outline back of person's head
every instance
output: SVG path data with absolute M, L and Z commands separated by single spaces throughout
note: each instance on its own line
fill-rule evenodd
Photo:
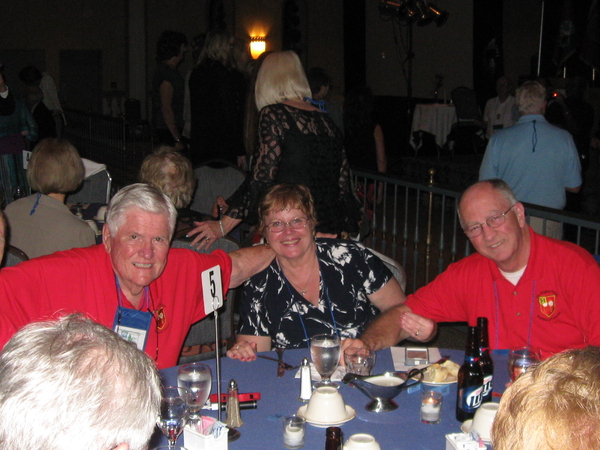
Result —
M 200 33 L 194 36 L 190 42 L 190 46 L 192 58 L 193 63 L 196 64 L 198 61 L 205 44 L 206 38 L 206 33 Z
M 42 74 L 39 69 L 32 65 L 28 65 L 21 70 L 18 75 L 20 80 L 27 85 L 37 85 L 41 82 Z
M 220 63 L 226 67 L 231 67 L 232 63 L 232 49 L 235 41 L 233 35 L 227 30 L 219 28 L 212 31 L 207 34 L 203 49 L 200 56 L 199 64 L 201 64 L 208 59 L 220 62 Z
M 83 180 L 85 173 L 84 165 L 77 150 L 71 143 L 64 139 L 46 138 L 39 142 L 35 147 L 28 163 L 27 173 L 27 177 L 30 187 L 34 190 L 46 194 L 57 193 L 64 194 L 74 191 L 79 187 Z
M 307 73 L 307 78 L 313 98 L 318 95 L 322 87 L 329 88 L 331 85 L 331 79 L 327 73 L 323 68 L 318 67 L 314 67 L 309 69 Z
M 146 449 L 159 412 L 161 395 L 160 380 L 154 363 L 148 356 L 107 328 L 79 315 L 71 315 L 60 319 L 29 324 L 16 333 L 0 352 L 0 447 L 4 450 L 39 449 L 50 450 L 106 450 L 116 448 L 121 444 L 128 444 L 130 450 Z
M 140 182 L 149 184 L 168 196 L 177 209 L 186 207 L 191 203 L 196 185 L 196 178 L 190 160 L 184 156 L 173 147 L 165 146 L 161 146 L 158 150 L 146 157 L 143 161 L 139 175 Z
M 535 81 L 527 81 L 516 90 L 516 102 L 520 115 L 533 114 L 543 114 L 547 96 L 546 89 L 539 83 Z
M 494 450 L 553 450 L 558 449 L 587 450 L 600 448 L 600 347 L 588 347 L 584 349 L 569 350 L 553 356 L 539 365 L 535 370 L 522 375 L 504 392 L 492 430 L 492 438 Z
M 177 213 L 176 209 L 169 197 L 161 192 L 157 189 L 145 183 L 136 183 L 121 189 L 111 200 L 107 208 L 106 221 L 106 225 L 113 236 L 117 234 L 120 227 L 124 224 L 128 212 L 134 208 L 138 208 L 146 212 L 163 215 L 169 221 L 169 234 L 172 235 L 176 225 Z
M 232 52 L 232 67 L 246 76 L 250 76 L 252 66 L 250 63 L 252 60 L 249 47 L 249 43 L 244 39 L 237 37 L 234 40 Z
M 262 63 L 258 73 L 255 90 L 257 109 L 261 110 L 264 106 L 280 103 L 286 100 L 304 100 L 304 98 L 311 96 L 310 88 L 301 62 L 297 54 L 292 51 L 282 51 L 269 54 Z
M 183 33 L 166 30 L 161 33 L 156 45 L 156 61 L 159 62 L 167 60 L 180 54 L 182 44 L 183 45 L 187 45 L 187 38 Z
M 343 109 L 345 134 L 349 136 L 356 132 L 367 129 L 372 132 L 373 130 L 368 128 L 373 126 L 374 95 L 369 87 L 365 86 L 356 86 L 347 93 L 344 99 L 344 111 Z

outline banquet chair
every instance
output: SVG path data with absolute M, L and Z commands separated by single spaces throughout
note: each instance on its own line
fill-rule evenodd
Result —
M 188 334 L 184 343 L 184 347 L 177 364 L 182 364 L 214 358 L 216 355 L 214 350 L 212 349 L 215 343 L 215 330 L 214 315 L 211 315 L 197 322 L 191 326 Z M 224 305 L 218 310 L 219 314 L 220 335 L 218 340 L 219 344 L 223 341 L 227 341 L 234 336 L 233 313 L 236 293 L 237 289 L 230 289 L 227 294 L 224 300 Z M 182 237 L 182 238 L 174 239 L 171 245 L 174 248 L 184 248 L 193 250 L 203 254 L 208 254 L 215 250 L 220 249 L 228 253 L 237 250 L 240 246 L 235 240 L 228 237 L 217 239 L 213 244 L 210 249 L 196 250 L 190 247 L 193 238 Z M 225 355 L 226 347 L 221 347 L 221 355 Z M 212 348 L 208 351 L 201 351 L 208 346 Z
M 105 165 L 101 164 L 82 158 L 86 170 L 86 174 L 83 182 L 78 190 L 68 195 L 66 203 L 70 204 L 79 203 L 97 203 L 108 204 L 111 197 L 112 178 Z
M 215 202 L 217 197 L 221 196 L 225 199 L 231 196 L 240 185 L 244 182 L 246 175 L 242 170 L 226 161 L 218 160 L 211 160 L 194 169 L 198 182 L 192 201 L 189 208 L 195 211 L 205 214 L 210 215 L 212 207 Z
M 29 257 L 21 250 L 11 245 L 8 245 L 1 265 L 2 268 L 7 267 L 11 267 L 16 265 L 21 262 L 29 260 Z
M 480 125 L 482 119 L 475 92 L 474 90 L 466 87 L 457 87 L 451 91 L 451 98 L 456 110 L 457 121 L 453 126 L 451 131 L 448 137 L 448 141 L 454 142 L 453 153 L 467 154 L 471 153 L 478 154 L 485 144 L 484 133 Z
M 399 263 L 391 258 L 380 253 L 374 250 L 369 248 L 371 252 L 382 260 L 384 264 L 388 267 L 400 285 L 404 293 L 405 292 L 407 283 L 405 270 Z

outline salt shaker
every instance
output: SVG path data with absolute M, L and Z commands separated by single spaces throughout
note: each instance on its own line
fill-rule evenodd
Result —
M 226 424 L 232 428 L 236 428 L 242 426 L 243 422 L 241 418 L 239 400 L 238 386 L 235 380 L 231 379 L 229 383 L 228 389 L 227 406 L 227 413 Z
M 311 378 L 310 367 L 309 363 L 308 358 L 303 358 L 301 365 L 300 374 L 301 383 L 300 386 L 300 394 L 298 400 L 304 402 L 309 402 L 312 393 Z

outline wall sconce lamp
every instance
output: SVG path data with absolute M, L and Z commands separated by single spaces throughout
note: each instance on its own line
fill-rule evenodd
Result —
M 266 40 L 265 36 L 252 36 L 250 42 L 250 49 L 251 55 L 253 59 L 257 59 L 266 49 Z

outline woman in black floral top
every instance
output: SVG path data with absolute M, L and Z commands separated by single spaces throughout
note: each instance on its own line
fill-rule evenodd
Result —
M 315 238 L 316 214 L 310 191 L 302 185 L 281 184 L 270 189 L 259 206 L 260 227 L 268 244 L 277 256 L 269 267 L 248 280 L 244 286 L 240 312 L 240 328 L 235 344 L 228 353 L 230 357 L 246 361 L 255 360 L 255 352 L 267 351 L 274 347 L 290 348 L 305 347 L 313 335 L 323 333 L 336 333 L 342 338 L 357 338 L 377 314 L 403 302 L 405 298 L 400 286 L 382 261 L 360 244 L 347 240 Z
M 271 53 L 266 57 L 259 71 L 256 84 L 256 103 L 259 110 L 259 144 L 252 173 L 227 202 L 228 209 L 221 222 L 202 222 L 191 234 L 198 234 L 192 244 L 199 243 L 199 247 L 208 246 L 216 239 L 227 233 L 243 220 L 252 225 L 258 224 L 258 204 L 266 191 L 275 184 L 284 182 L 303 184 L 311 189 L 320 221 L 316 228 L 319 232 L 339 235 L 343 232 L 357 232 L 361 217 L 360 206 L 351 192 L 349 166 L 343 146 L 343 135 L 331 118 L 310 99 L 311 91 L 299 58 L 293 51 Z

